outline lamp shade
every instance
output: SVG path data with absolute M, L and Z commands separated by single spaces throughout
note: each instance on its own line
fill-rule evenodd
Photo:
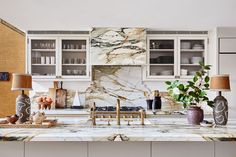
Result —
M 11 90 L 32 90 L 32 79 L 31 75 L 27 74 L 23 74 L 13 73 L 13 77 L 12 86 Z
M 210 88 L 211 90 L 220 91 L 230 91 L 230 84 L 229 75 L 214 75 L 216 76 L 212 76 L 210 80 Z

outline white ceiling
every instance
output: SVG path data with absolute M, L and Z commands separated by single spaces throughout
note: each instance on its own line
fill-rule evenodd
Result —
M 94 26 L 106 26 L 104 27 L 113 26 L 135 26 L 162 29 L 173 29 L 177 30 L 186 29 L 196 30 L 203 29 L 201 30 L 211 29 L 218 26 L 236 26 L 236 0 L 0 0 L 0 18 L 1 18 L 24 30 L 86 30 Z

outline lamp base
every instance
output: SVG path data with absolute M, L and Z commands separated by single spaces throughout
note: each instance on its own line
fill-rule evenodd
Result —
M 217 96 L 214 100 L 214 104 L 213 113 L 214 120 L 216 125 L 226 125 L 228 120 L 228 104 L 227 100 L 222 96 L 221 95 Z
M 29 120 L 30 114 L 30 98 L 28 96 L 23 93 L 17 97 L 16 102 L 16 113 L 19 117 L 19 118 L 18 122 L 21 123 L 23 123 Z

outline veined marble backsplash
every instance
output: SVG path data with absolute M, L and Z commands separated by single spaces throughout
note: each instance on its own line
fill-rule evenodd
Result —
M 147 107 L 146 102 L 147 97 L 145 97 L 144 92 L 151 93 L 155 89 L 159 90 L 159 86 L 157 84 L 155 87 L 148 85 L 142 81 L 142 73 L 141 66 L 93 66 L 93 72 L 92 81 L 90 85 L 82 90 L 80 89 L 68 89 L 67 100 L 67 107 L 70 107 L 73 103 L 74 96 L 76 91 L 78 91 L 79 98 L 82 105 L 92 105 L 95 101 L 97 106 L 108 106 L 106 105 L 116 106 L 116 101 L 118 97 L 121 98 L 121 105 L 134 106 L 142 106 L 145 108 Z M 30 92 L 30 96 L 32 101 L 32 110 L 37 110 L 36 98 L 40 96 L 45 96 L 50 95 L 48 91 L 33 90 L 35 91 Z M 163 103 L 162 107 L 164 111 L 165 110 L 172 110 L 179 109 L 180 106 L 174 104 L 163 97 L 162 99 Z

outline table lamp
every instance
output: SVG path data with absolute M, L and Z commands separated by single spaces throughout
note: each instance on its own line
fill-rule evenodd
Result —
M 218 91 L 219 93 L 219 94 L 214 100 L 213 114 L 214 120 L 216 125 L 226 125 L 228 120 L 228 103 L 226 99 L 222 95 L 222 91 L 230 91 L 230 86 L 229 75 L 214 75 L 216 76 L 212 76 L 210 82 L 210 89 L 214 91 Z
M 22 92 L 16 99 L 16 113 L 19 117 L 18 123 L 23 123 L 29 120 L 30 114 L 30 99 L 25 93 L 24 95 L 24 90 L 32 90 L 32 79 L 31 75 L 27 74 L 21 74 L 13 73 L 12 90 L 15 91 L 22 91 Z

